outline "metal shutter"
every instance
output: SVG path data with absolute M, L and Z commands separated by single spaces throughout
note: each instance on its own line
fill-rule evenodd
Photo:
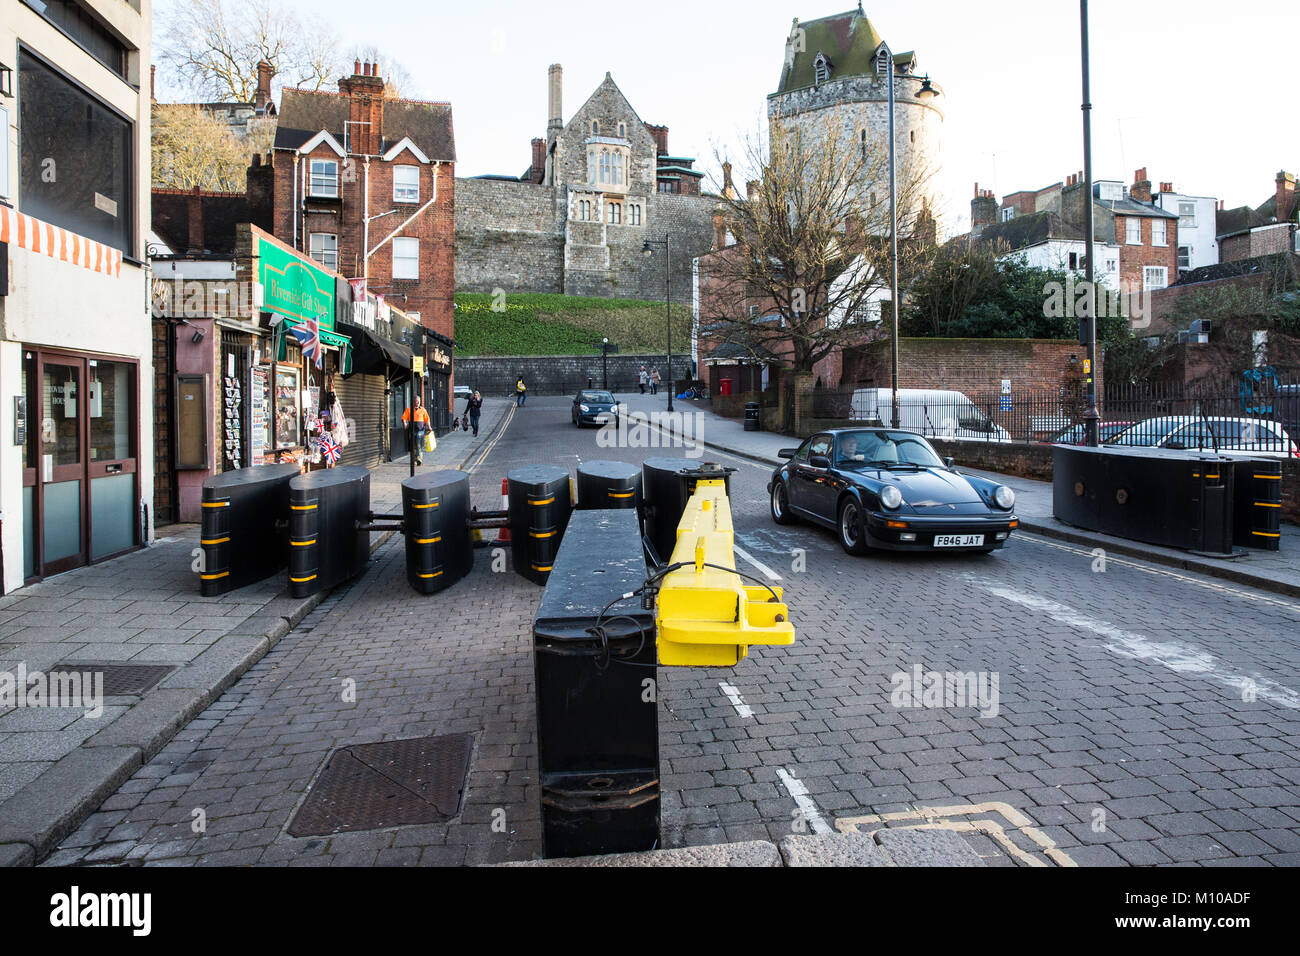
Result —
M 348 444 L 342 451 L 339 464 L 373 467 L 382 462 L 384 454 L 383 421 L 385 380 L 383 376 L 355 374 L 345 378 L 339 376 L 335 378 L 335 391 L 345 417 L 353 423 Z

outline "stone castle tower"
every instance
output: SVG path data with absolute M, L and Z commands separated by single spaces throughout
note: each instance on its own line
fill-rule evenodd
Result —
M 939 167 L 943 90 L 918 69 L 915 52 L 892 52 L 892 64 L 883 40 L 859 6 L 857 10 L 805 22 L 795 19 L 786 42 L 785 57 L 777 90 L 768 96 L 768 120 L 772 130 L 800 131 L 804 136 L 833 134 L 839 138 L 841 151 L 888 147 L 888 69 L 893 68 L 895 88 L 895 135 L 900 191 L 910 179 L 925 180 L 920 205 L 931 211 L 941 208 L 935 187 Z M 906 222 L 907 210 L 899 209 Z

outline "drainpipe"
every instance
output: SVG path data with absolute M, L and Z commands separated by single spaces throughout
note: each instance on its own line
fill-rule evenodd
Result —
M 400 233 L 407 226 L 438 200 L 438 171 L 441 165 L 441 161 L 435 161 L 434 165 L 433 186 L 433 197 L 421 207 L 372 249 L 367 250 L 365 256 L 367 261 L 371 254 L 381 248 Z
M 298 190 L 299 168 L 301 156 L 295 152 L 294 157 L 293 180 L 293 248 L 297 250 L 298 244 L 298 210 L 299 206 L 298 195 Z
M 369 253 L 365 251 L 369 245 L 369 164 L 370 158 L 368 154 L 365 156 L 364 169 L 363 230 L 363 253 L 362 272 L 363 286 L 368 286 L 368 263 Z

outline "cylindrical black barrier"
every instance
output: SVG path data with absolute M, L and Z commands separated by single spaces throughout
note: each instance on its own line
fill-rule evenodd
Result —
M 402 499 L 408 583 L 419 593 L 432 594 L 452 584 L 469 573 L 473 564 L 473 546 L 468 522 L 470 507 L 469 474 L 455 470 L 436 470 L 422 473 L 402 481 Z
M 223 472 L 204 480 L 201 495 L 201 535 L 202 557 L 199 570 L 201 595 L 216 596 L 274 575 L 286 566 L 289 508 L 289 481 L 300 473 L 298 465 L 272 464 Z
M 569 472 L 562 467 L 543 465 L 529 465 L 512 470 L 507 474 L 508 508 L 511 536 L 512 559 L 516 572 L 538 584 L 545 584 L 551 571 L 572 510 Z
M 750 402 L 745 404 L 745 414 L 743 427 L 745 431 L 761 431 L 761 411 L 759 403 L 755 402 Z
M 290 482 L 289 592 L 292 597 L 304 597 L 332 587 L 364 571 L 369 555 L 369 532 L 358 528 L 370 519 L 370 474 L 368 469 L 358 466 L 341 466 L 294 477 Z
M 723 479 L 726 483 L 726 491 L 730 494 L 729 475 L 735 469 L 728 469 L 709 462 L 702 462 L 696 459 L 657 457 L 644 460 L 642 497 L 645 505 L 645 531 L 660 561 L 667 563 L 676 542 L 677 529 L 687 502 L 694 491 L 696 481 L 705 477 Z
M 577 470 L 577 508 L 581 510 L 638 508 L 641 502 L 642 472 L 638 465 L 616 461 L 594 460 L 582 463 Z
M 655 679 L 656 650 L 654 616 L 635 599 L 617 602 L 617 598 L 642 586 L 646 570 L 636 513 L 631 510 L 588 510 L 573 513 L 534 622 L 534 637 L 540 791 L 544 852 L 550 858 L 654 849 L 660 838 L 659 760 Z M 605 635 L 591 633 L 605 605 L 616 602 L 599 624 Z
M 1274 551 L 1280 550 L 1282 497 L 1282 462 L 1277 459 L 1239 459 L 1234 464 L 1234 473 L 1233 537 L 1235 545 Z

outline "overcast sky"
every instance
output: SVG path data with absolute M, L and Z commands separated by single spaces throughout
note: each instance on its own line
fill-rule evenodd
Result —
M 547 65 L 564 65 L 564 114 L 567 122 L 609 71 L 643 121 L 668 126 L 671 152 L 699 158 L 699 166 L 713 173 L 715 150 L 736 152 L 739 137 L 760 127 L 768 94 L 776 88 L 792 17 L 810 20 L 852 8 L 848 0 L 746 0 L 734 4 L 665 0 L 652 4 L 551 0 L 545 3 L 382 0 L 312 0 L 311 15 L 328 20 L 350 50 L 354 44 L 374 45 L 411 73 L 417 98 L 451 101 L 460 175 L 520 174 L 530 164 L 529 140 L 545 133 Z M 1269 198 L 1279 169 L 1300 173 L 1300 122 L 1295 121 L 1296 41 L 1300 34 L 1300 6 L 1291 0 L 1238 0 L 1230 5 L 1192 0 L 1092 0 L 1091 9 L 1094 176 L 1131 182 L 1135 168 L 1146 166 L 1152 183 L 1171 180 L 1177 190 L 1254 206 Z M 1052 184 L 1082 167 L 1079 4 L 1070 0 L 880 0 L 863 4 L 866 15 L 894 51 L 916 50 L 920 68 L 944 89 L 943 170 L 945 232 L 965 231 L 975 182 L 1003 194 Z M 158 0 L 155 17 L 165 17 L 169 0 Z

